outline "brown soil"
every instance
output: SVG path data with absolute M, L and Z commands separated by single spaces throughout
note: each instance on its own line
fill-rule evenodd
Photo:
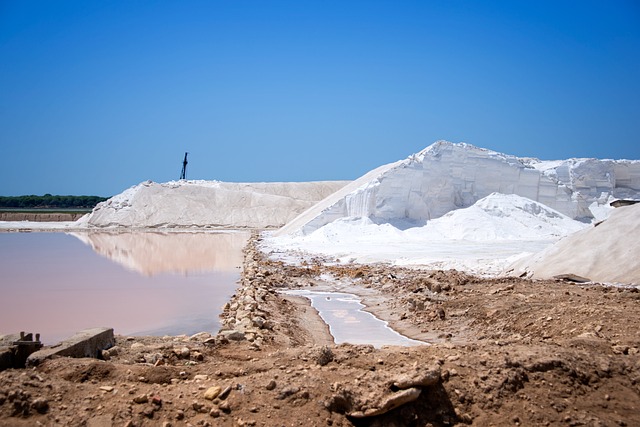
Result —
M 514 279 L 479 279 L 454 271 L 425 271 L 379 266 L 330 266 L 318 259 L 298 268 L 263 259 L 261 252 L 248 249 L 242 286 L 227 308 L 222 320 L 236 316 L 245 298 L 244 287 L 265 290 L 250 315 L 259 312 L 266 320 L 257 332 L 246 332 L 239 342 L 202 333 L 192 337 L 117 337 L 117 347 L 104 353 L 109 360 L 81 359 L 52 359 L 33 369 L 0 372 L 0 425 L 185 426 L 320 426 L 585 425 L 589 426 L 640 425 L 640 293 L 634 288 L 613 288 L 600 285 Z M 410 337 L 429 341 L 432 345 L 404 348 L 328 344 L 328 330 L 304 299 L 281 296 L 277 288 L 304 286 L 348 291 L 362 295 L 370 310 Z M 320 275 L 338 277 L 340 285 L 320 279 Z
M 82 217 L 86 213 L 71 213 L 59 212 L 55 213 L 45 212 L 0 212 L 0 221 L 24 221 L 47 222 L 75 221 Z

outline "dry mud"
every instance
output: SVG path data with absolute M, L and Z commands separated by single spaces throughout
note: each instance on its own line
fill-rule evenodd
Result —
M 204 333 L 189 337 L 118 337 L 116 347 L 104 352 L 105 359 L 52 359 L 33 369 L 0 372 L 0 425 L 173 426 L 414 426 L 493 425 L 640 426 L 640 293 L 634 288 L 613 288 L 599 285 L 517 279 L 480 279 L 454 271 L 423 271 L 382 266 L 330 266 L 322 260 L 311 260 L 303 266 L 289 266 L 268 260 L 255 247 L 255 236 L 245 250 L 245 269 L 236 295 L 225 307 L 222 332 L 215 336 Z M 370 309 L 410 337 L 429 341 L 431 345 L 410 348 L 332 345 L 326 327 L 303 298 L 284 297 L 276 291 L 284 287 L 342 290 L 357 289 Z

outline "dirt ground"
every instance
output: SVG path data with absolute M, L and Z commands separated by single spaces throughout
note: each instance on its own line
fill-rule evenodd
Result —
M 317 258 L 300 267 L 267 260 L 254 246 L 255 238 L 248 245 L 240 288 L 223 312 L 224 331 L 214 337 L 206 332 L 189 337 L 117 337 L 116 347 L 104 352 L 105 360 L 52 358 L 35 368 L 0 371 L 0 426 L 66 425 L 81 426 L 417 426 L 492 425 L 640 426 L 640 294 L 636 288 L 615 288 L 592 284 L 516 279 L 481 279 L 454 271 L 426 271 L 377 265 L 332 266 Z M 385 347 L 333 345 L 327 328 L 304 298 L 285 296 L 277 292 L 284 287 L 345 290 L 361 295 L 369 310 L 409 337 L 426 341 L 431 345 L 412 347 Z
M 0 212 L 0 221 L 25 221 L 48 222 L 75 221 L 85 215 L 85 213 L 52 212 Z

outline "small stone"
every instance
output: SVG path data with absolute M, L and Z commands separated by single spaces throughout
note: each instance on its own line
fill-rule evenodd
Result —
M 157 409 L 153 406 L 146 406 L 142 412 L 145 416 L 149 418 L 153 418 L 154 413 L 156 410 Z
M 157 406 L 162 406 L 162 400 L 158 395 L 152 397 L 151 403 Z
M 282 400 L 286 398 L 299 392 L 301 388 L 295 387 L 288 387 L 284 389 L 283 389 L 280 394 L 275 399 Z
M 194 376 L 194 380 L 197 382 L 198 381 L 204 381 L 208 380 L 208 375 L 204 374 L 198 374 Z
M 276 383 L 274 380 L 272 380 L 266 385 L 266 389 L 270 391 L 275 389 L 277 384 Z
M 106 392 L 112 392 L 114 389 L 114 387 L 110 386 L 100 386 L 99 389 Z
M 220 417 L 221 413 L 219 412 L 221 411 L 216 408 L 212 408 L 209 414 L 211 417 L 216 418 Z
M 189 358 L 190 356 L 191 351 L 190 350 L 188 347 L 181 347 L 179 355 L 183 358 Z
M 240 341 L 245 340 L 245 334 L 237 330 L 229 330 L 225 331 L 222 331 L 220 334 L 225 338 L 228 340 L 233 341 Z
M 133 402 L 137 404 L 143 404 L 148 402 L 148 396 L 145 394 L 141 394 L 143 395 L 139 395 L 133 398 Z
M 32 402 L 32 406 L 38 413 L 43 414 L 47 412 L 49 408 L 49 406 L 48 401 L 44 398 L 37 398 Z
M 211 334 L 207 332 L 200 332 L 190 336 L 189 340 L 194 341 L 203 341 L 207 339 L 211 338 Z
M 231 407 L 228 401 L 224 401 L 220 403 L 219 408 L 222 412 L 227 413 L 227 414 L 231 412 Z
M 252 319 L 253 325 L 259 328 L 261 328 L 263 327 L 265 323 L 265 319 L 264 318 L 260 316 L 257 316 Z
M 208 400 L 212 400 L 219 396 L 222 390 L 220 386 L 212 386 L 207 389 L 204 394 L 204 398 Z
M 218 396 L 218 398 L 222 399 L 223 401 L 228 396 L 231 391 L 231 386 L 227 386 L 226 388 L 222 390 Z
M 184 419 L 184 411 L 182 410 L 178 410 L 175 416 L 176 420 L 180 420 Z
M 192 404 L 192 408 L 197 412 L 206 412 L 205 405 L 196 401 L 195 400 Z
M 334 355 L 331 349 L 327 346 L 323 346 L 320 350 L 318 355 L 316 359 L 316 361 L 320 366 L 324 366 L 334 360 Z

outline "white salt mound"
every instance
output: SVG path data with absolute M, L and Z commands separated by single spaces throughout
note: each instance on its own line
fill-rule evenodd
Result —
M 369 218 L 341 218 L 306 235 L 302 234 L 285 235 L 274 233 L 270 238 L 274 243 L 295 242 L 320 242 L 332 244 L 347 242 L 351 245 L 357 242 L 376 242 L 381 245 L 393 241 L 421 240 L 426 242 L 448 240 L 484 241 L 489 240 L 544 240 L 553 241 L 584 228 L 585 224 L 570 218 L 537 202 L 515 195 L 492 193 L 470 207 L 452 211 L 441 217 L 427 222 L 424 226 L 410 227 L 402 230 L 389 223 L 376 223 Z
M 511 274 L 517 275 L 528 272 L 533 278 L 551 278 L 556 275 L 573 274 L 598 282 L 616 283 L 631 283 L 640 284 L 640 203 L 635 205 L 616 208 L 606 220 L 596 226 L 592 225 L 585 229 L 563 239 L 541 252 L 513 263 L 507 270 Z
M 439 141 L 404 160 L 379 167 L 336 192 L 296 218 L 275 234 L 281 235 L 291 233 L 308 234 L 340 218 L 369 218 L 376 223 L 422 223 L 440 217 L 453 210 L 468 207 L 492 193 L 515 194 L 543 204 L 574 219 L 589 221 L 593 216 L 590 206 L 606 203 L 609 197 L 624 198 L 640 198 L 640 161 L 626 160 L 573 159 L 552 162 L 512 156 L 462 143 L 456 144 L 445 141 Z
M 428 222 L 421 232 L 427 237 L 434 239 L 453 239 L 478 241 L 487 240 L 555 240 L 584 228 L 585 224 L 570 218 L 538 202 L 513 194 L 493 193 L 467 208 L 451 211 L 439 218 Z
M 452 211 L 442 217 L 429 221 L 425 225 L 406 228 L 399 228 L 388 222 L 377 223 L 369 218 L 340 218 L 308 234 L 296 233 L 270 236 L 264 239 L 264 245 L 272 251 L 301 251 L 333 257 L 341 262 L 386 262 L 397 265 L 410 265 L 438 269 L 455 268 L 478 274 L 498 274 L 511 262 L 510 258 L 519 256 L 524 252 L 535 253 L 562 237 L 586 227 L 584 223 L 574 220 L 537 202 L 519 196 L 493 193 L 467 208 Z
M 148 181 L 132 187 L 102 203 L 98 204 L 89 216 L 78 221 L 90 227 L 133 227 L 140 228 L 209 227 L 232 228 L 269 228 L 280 227 L 298 214 L 344 186 L 348 182 L 338 181 L 276 183 L 233 183 L 214 181 L 175 181 L 164 183 L 157 183 Z

